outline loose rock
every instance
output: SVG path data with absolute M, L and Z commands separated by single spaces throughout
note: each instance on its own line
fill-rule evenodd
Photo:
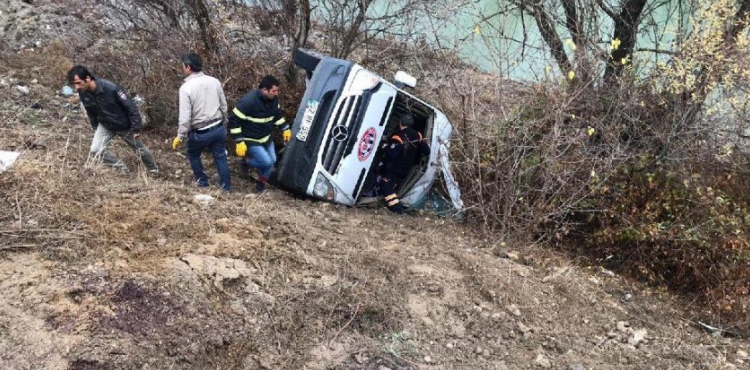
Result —
M 507 250 L 507 249 L 501 247 L 495 250 L 496 255 L 499 257 L 512 260 L 513 261 L 517 261 L 521 258 L 517 252 Z
M 550 361 L 544 354 L 540 353 L 540 355 L 539 353 L 534 361 L 535 365 L 544 368 L 551 368 L 551 366 L 552 366 Z
M 634 331 L 632 336 L 628 339 L 628 343 L 634 346 L 635 346 L 642 342 L 645 338 L 647 334 L 647 330 L 645 329 L 639 329 Z
M 522 333 L 525 334 L 529 332 L 530 330 L 527 326 L 520 322 L 517 325 L 518 330 Z
M 198 194 L 194 196 L 194 200 L 198 203 L 205 205 L 209 205 L 213 203 L 216 199 L 210 195 L 204 194 Z
M 629 326 L 630 326 L 628 322 L 624 321 L 618 321 L 616 325 L 618 331 L 625 333 L 629 332 L 630 330 Z
M 515 304 L 512 304 L 508 306 L 507 305 L 506 309 L 508 312 L 514 316 L 519 317 L 521 316 L 521 313 L 519 309 Z

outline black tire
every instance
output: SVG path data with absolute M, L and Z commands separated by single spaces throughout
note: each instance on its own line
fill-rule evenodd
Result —
M 303 48 L 297 48 L 294 54 L 294 63 L 300 68 L 304 69 L 307 73 L 308 77 L 312 76 L 313 72 L 319 63 L 325 56 L 315 51 Z

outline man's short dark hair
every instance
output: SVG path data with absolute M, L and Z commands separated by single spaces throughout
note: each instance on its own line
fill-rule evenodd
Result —
M 405 113 L 400 116 L 399 120 L 400 124 L 406 127 L 411 127 L 414 123 L 413 117 L 410 113 Z
M 202 69 L 202 62 L 201 58 L 198 54 L 194 53 L 189 53 L 182 56 L 182 63 L 186 66 L 190 67 L 191 71 L 196 72 L 200 72 Z
M 280 83 L 278 79 L 271 75 L 266 75 L 261 81 L 258 86 L 259 89 L 269 89 L 269 90 L 274 86 L 280 86 Z
M 95 78 L 91 72 L 85 67 L 81 65 L 76 65 L 70 69 L 67 74 L 68 81 L 71 85 L 75 76 L 78 76 L 81 80 L 85 80 L 87 77 L 91 77 L 92 80 L 95 80 Z

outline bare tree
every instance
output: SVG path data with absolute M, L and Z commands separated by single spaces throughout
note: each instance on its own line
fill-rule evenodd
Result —
M 393 38 L 403 42 L 414 42 L 414 28 L 415 18 L 422 22 L 430 17 L 430 12 L 434 7 L 443 6 L 448 2 L 441 0 L 404 0 L 389 2 L 377 2 L 373 0 L 359 0 L 355 1 L 339 0 L 312 0 L 314 17 L 322 27 L 326 36 L 324 43 L 331 55 L 340 58 L 346 58 L 355 50 L 370 40 L 378 39 Z
M 620 76 L 624 65 L 623 61 L 632 57 L 633 50 L 635 46 L 638 30 L 638 26 L 642 12 L 648 0 L 628 0 L 623 4 L 619 13 L 617 13 L 604 4 L 602 0 L 597 0 L 598 4 L 605 13 L 611 17 L 614 22 L 614 30 L 612 39 L 620 41 L 619 46 L 612 50 L 610 58 L 608 59 L 604 77 L 604 82 L 613 82 L 614 78 Z
M 343 0 L 320 0 L 319 2 L 321 11 L 328 16 L 326 24 L 330 38 L 328 44 L 332 55 L 339 58 L 346 58 L 353 50 L 356 46 L 356 42 L 362 31 L 361 30 L 367 18 L 367 13 L 369 8 L 373 2 L 372 0 L 359 0 L 355 1 Z
M 601 79 L 604 86 L 617 81 L 628 62 L 632 60 L 639 36 L 649 32 L 663 35 L 670 23 L 675 21 L 670 17 L 654 17 L 654 13 L 672 6 L 672 0 L 506 0 L 498 2 L 498 10 L 490 14 L 477 14 L 477 27 L 484 29 L 495 29 L 494 33 L 482 31 L 481 35 L 489 44 L 503 38 L 507 44 L 516 44 L 524 57 L 526 50 L 542 48 L 551 55 L 557 67 L 562 73 L 573 77 L 573 82 L 584 81 L 588 85 Z M 686 15 L 691 10 L 689 6 L 683 7 L 681 0 L 676 15 L 680 20 L 677 26 L 682 26 Z M 518 19 L 523 33 L 508 34 L 504 27 Z M 647 18 L 651 22 L 646 29 L 641 28 L 641 21 Z M 543 44 L 535 44 L 536 38 L 532 34 L 538 34 Z M 528 15 L 534 21 L 529 24 L 525 21 Z M 649 50 L 655 53 L 663 53 L 663 50 Z M 686 4 L 694 0 L 684 0 Z
M 283 27 L 286 31 L 287 36 L 291 39 L 291 54 L 285 69 L 285 77 L 288 83 L 295 86 L 298 81 L 298 75 L 296 67 L 294 64 L 293 57 L 295 50 L 300 47 L 306 47 L 312 24 L 311 19 L 312 8 L 309 0 L 283 0 L 281 3 L 281 13 L 283 17 Z

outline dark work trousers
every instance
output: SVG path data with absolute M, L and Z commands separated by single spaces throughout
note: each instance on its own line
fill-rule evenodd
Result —
M 383 195 L 389 210 L 398 214 L 403 214 L 405 210 L 395 190 L 395 189 L 399 182 L 403 180 L 404 176 L 400 176 L 397 174 L 391 172 L 387 172 L 381 176 L 378 186 L 379 190 L 378 193 Z

